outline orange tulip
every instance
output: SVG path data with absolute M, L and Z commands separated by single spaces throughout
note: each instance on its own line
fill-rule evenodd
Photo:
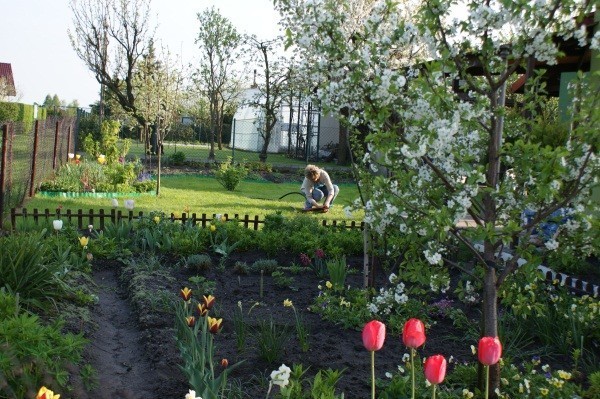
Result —
M 55 394 L 44 386 L 42 386 L 38 392 L 36 398 L 37 399 L 58 399 L 60 398 L 60 394 Z

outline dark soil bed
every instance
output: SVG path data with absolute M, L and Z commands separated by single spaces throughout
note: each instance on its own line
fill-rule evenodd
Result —
M 331 368 L 345 371 L 337 387 L 348 399 L 367 398 L 370 394 L 370 356 L 363 346 L 360 329 L 344 329 L 307 310 L 319 292 L 318 284 L 322 284 L 310 270 L 294 275 L 293 289 L 277 287 L 270 276 L 264 276 L 264 296 L 259 295 L 260 278 L 258 274 L 239 275 L 233 272 L 235 261 L 243 261 L 249 265 L 266 256 L 259 252 L 234 253 L 228 260 L 226 269 L 220 272 L 216 266 L 201 275 L 216 283 L 214 315 L 223 318 L 223 329 L 216 337 L 215 360 L 228 359 L 230 365 L 240 361 L 244 361 L 230 376 L 240 382 L 246 398 L 264 398 L 267 387 L 265 383 L 270 373 L 284 363 L 289 366 L 300 363 L 309 370 L 307 375 L 314 375 L 318 370 Z M 171 274 L 164 274 L 165 268 L 143 280 L 143 284 L 132 287 L 133 272 L 116 261 L 94 261 L 94 274 L 99 290 L 100 303 L 93 313 L 98 327 L 92 335 L 88 356 L 92 365 L 98 369 L 100 388 L 89 395 L 80 391 L 76 398 L 147 398 L 182 399 L 188 389 L 188 384 L 179 367 L 181 361 L 174 339 L 174 311 L 168 306 L 157 310 L 157 299 L 160 292 L 169 292 L 171 302 L 175 300 L 182 286 L 193 286 L 188 279 L 200 273 L 178 266 L 167 268 Z M 239 353 L 236 348 L 233 315 L 239 301 L 243 309 L 245 322 L 253 329 L 262 321 L 273 319 L 275 324 L 290 326 L 290 337 L 279 361 L 269 365 L 258 356 L 255 340 L 251 332 L 244 352 Z M 420 357 L 440 352 L 459 361 L 474 361 L 470 348 L 476 342 L 467 342 L 453 327 L 451 321 L 440 317 L 427 332 L 427 345 L 419 350 Z M 385 372 L 395 372 L 407 350 L 402 343 L 401 336 L 388 334 L 383 349 L 376 353 L 377 378 L 385 378 Z M 310 331 L 310 350 L 302 353 L 294 332 L 294 316 L 292 308 L 282 306 L 285 299 L 289 299 L 302 314 Z M 347 283 L 358 288 L 362 285 L 362 258 L 348 258 L 348 263 L 356 272 L 348 277 Z M 282 254 L 276 258 L 279 265 L 287 266 L 296 261 L 295 255 Z M 164 265 L 177 265 L 178 259 L 165 257 L 160 262 Z M 477 323 L 477 309 L 469 309 L 473 323 Z M 386 280 L 382 273 L 378 278 L 380 284 Z M 144 295 L 134 295 L 136 290 L 143 290 Z M 194 291 L 194 297 L 202 294 Z

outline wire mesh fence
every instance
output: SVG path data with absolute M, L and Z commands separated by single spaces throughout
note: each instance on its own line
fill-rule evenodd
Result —
M 235 162 L 258 162 L 262 151 L 266 153 L 266 162 L 277 165 L 282 164 L 303 164 L 320 161 L 331 162 L 335 158 L 339 134 L 339 126 L 315 125 L 314 129 L 296 124 L 277 123 L 268 138 L 270 142 L 265 147 L 265 135 L 261 134 L 262 121 L 258 119 L 249 119 L 245 120 L 233 120 L 231 124 L 225 124 L 220 135 L 216 132 L 212 134 L 208 125 L 188 125 L 180 124 L 173 126 L 166 136 L 161 149 L 161 164 L 167 166 L 181 164 L 185 162 L 192 163 L 206 164 L 231 160 Z M 129 156 L 146 160 L 146 164 L 152 165 L 156 160 L 156 153 L 153 146 L 146 143 L 137 136 L 131 137 L 132 143 Z
M 76 123 L 76 118 L 68 116 L 51 116 L 44 120 L 37 120 L 32 123 L 22 122 L 0 122 L 1 138 L 0 149 L 0 228 L 4 227 L 2 222 L 10 208 L 20 206 L 28 196 L 33 196 L 39 184 L 63 164 L 68 161 L 68 153 L 73 152 Z

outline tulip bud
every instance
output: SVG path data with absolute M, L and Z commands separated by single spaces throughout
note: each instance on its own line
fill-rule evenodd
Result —
M 484 365 L 492 365 L 496 364 L 500 360 L 502 352 L 502 346 L 498 338 L 499 337 L 482 337 L 479 342 L 478 347 L 478 358 L 480 362 Z
M 446 372 L 446 368 L 447 364 L 446 359 L 441 355 L 434 355 L 427 358 L 424 365 L 424 370 L 425 378 L 432 384 L 440 384 L 444 380 Z
M 402 336 L 403 342 L 407 347 L 415 349 L 424 344 L 426 339 L 425 334 L 425 328 L 423 322 L 415 318 L 411 318 L 405 323 Z
M 227 368 L 228 366 L 228 359 L 224 358 L 221 361 L 221 365 L 223 368 Z
M 53 220 L 53 229 L 57 231 L 62 229 L 63 225 L 63 221 L 59 219 L 55 220 Z
M 385 340 L 386 330 L 385 324 L 382 323 L 376 320 L 372 320 L 365 325 L 363 329 L 362 335 L 363 343 L 365 347 L 368 351 L 377 351 L 381 349 L 383 345 Z

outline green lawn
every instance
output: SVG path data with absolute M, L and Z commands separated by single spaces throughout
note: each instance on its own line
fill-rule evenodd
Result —
M 209 148 L 209 144 L 185 144 L 173 142 L 164 142 L 164 156 L 167 162 L 170 155 L 176 152 L 182 152 L 186 155 L 186 160 L 190 160 L 203 162 L 208 160 Z M 231 148 L 225 148 L 219 151 L 215 146 L 215 159 L 219 161 L 226 161 L 229 157 L 233 157 L 235 162 L 254 162 L 259 161 L 258 152 L 254 152 L 236 149 L 233 152 Z M 267 155 L 267 163 L 278 165 L 306 165 L 305 160 L 289 158 L 285 154 L 275 153 Z M 133 157 L 144 158 L 144 144 L 137 141 L 133 141 L 127 157 Z M 326 165 L 330 167 L 328 163 L 318 162 L 321 165 Z
M 135 199 L 135 212 L 148 212 L 158 210 L 167 213 L 181 214 L 187 208 L 193 213 L 200 215 L 204 213 L 209 215 L 215 213 L 228 214 L 232 217 L 236 214 L 253 216 L 257 215 L 262 219 L 266 214 L 278 212 L 290 216 L 295 214 L 303 205 L 303 197 L 297 194 L 290 195 L 281 200 L 277 199 L 282 195 L 294 191 L 299 192 L 301 182 L 293 183 L 276 183 L 254 180 L 244 180 L 234 192 L 227 191 L 212 177 L 189 175 L 170 175 L 162 177 L 161 192 L 160 197 L 153 194 L 143 194 L 137 197 L 119 196 L 120 209 L 124 211 L 123 199 Z M 39 194 L 28 200 L 24 205 L 30 212 L 35 208 L 41 211 L 47 208 L 53 211 L 61 205 L 63 215 L 68 208 L 73 212 L 81 208 L 85 212 L 91 209 L 97 210 L 103 207 L 107 212 L 111 209 L 110 199 L 85 197 L 75 198 L 46 197 Z M 339 220 L 362 220 L 362 214 L 356 214 L 349 219 L 342 209 L 359 196 L 356 186 L 352 184 L 339 184 L 340 192 L 331 211 L 324 214 L 314 214 L 318 219 Z

